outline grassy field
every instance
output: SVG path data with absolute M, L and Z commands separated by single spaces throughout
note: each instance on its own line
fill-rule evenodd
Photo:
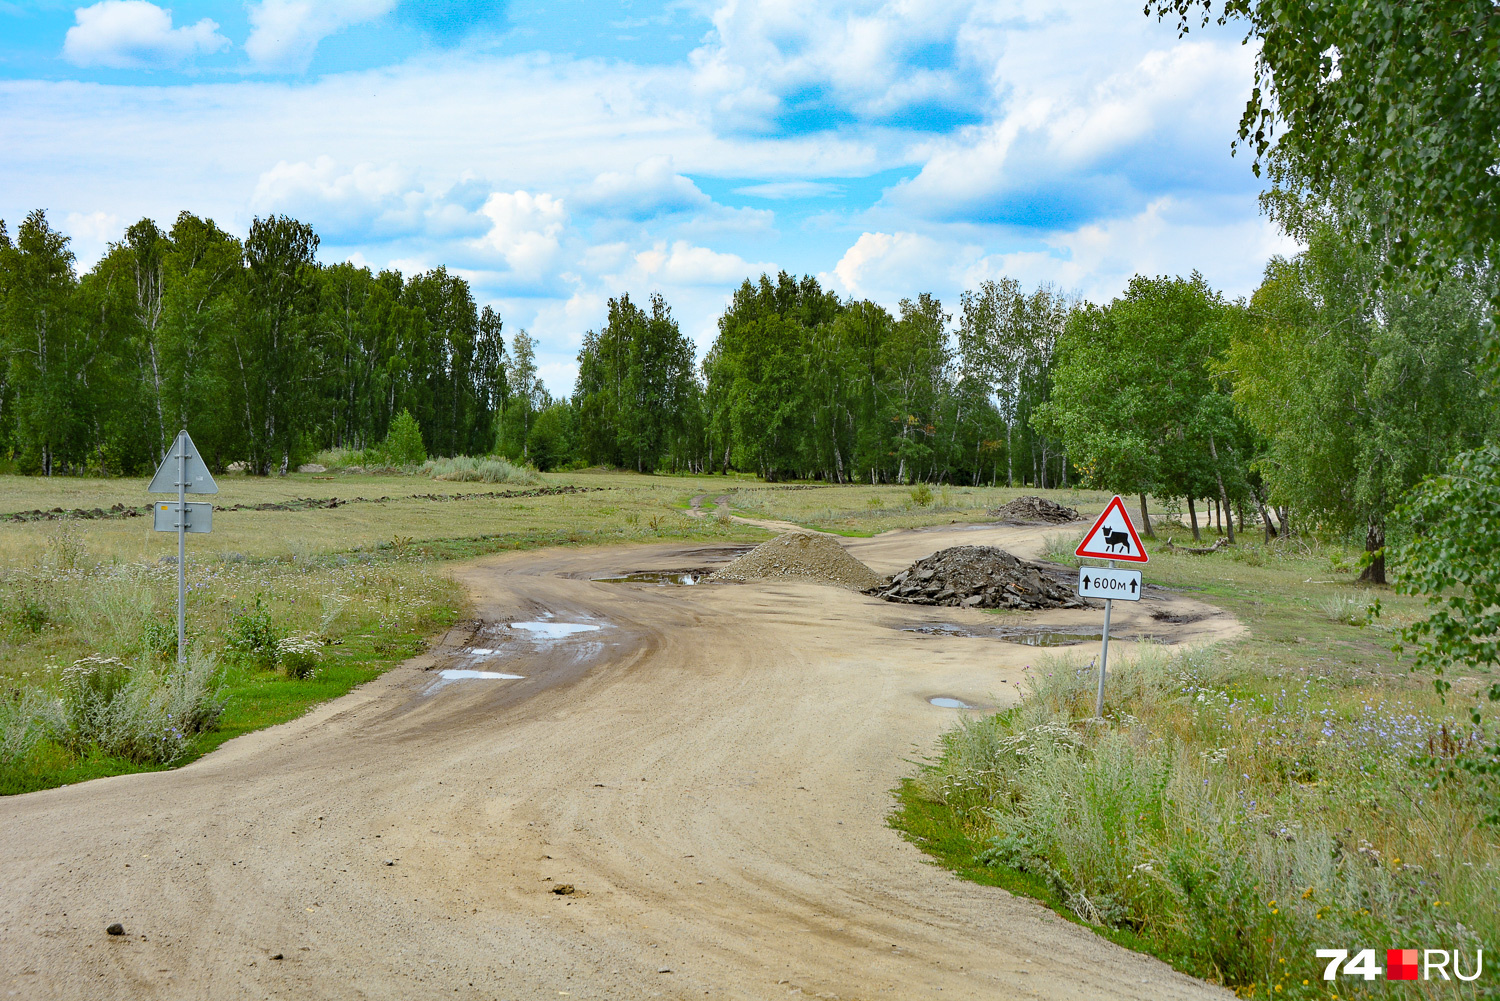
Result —
M 443 571 L 444 562 L 506 549 L 664 540 L 758 542 L 771 533 L 729 516 L 786 521 L 851 534 L 985 518 L 986 510 L 1018 495 L 1012 490 L 765 484 L 743 477 L 654 477 L 591 469 L 500 484 L 438 480 L 419 474 L 295 474 L 284 477 L 221 476 L 212 534 L 188 536 L 189 629 L 198 673 L 173 667 L 176 536 L 153 532 L 150 516 L 120 516 L 149 502 L 145 480 L 0 476 L 0 793 L 19 792 L 109 774 L 173 766 L 194 759 L 233 735 L 285 721 L 400 662 L 462 613 L 463 596 Z
M 1232 611 L 1248 625 L 1248 635 L 1232 644 L 1183 656 L 1153 651 L 1112 671 L 1104 726 L 1091 723 L 1094 677 L 1086 657 L 1057 658 L 1041 668 L 1020 708 L 962 725 L 947 736 L 933 759 L 900 787 L 893 824 L 940 863 L 969 878 L 1038 898 L 1064 915 L 1249 997 L 1491 997 L 1492 972 L 1474 984 L 1323 981 L 1318 948 L 1377 949 L 1422 947 L 1464 950 L 1469 973 L 1477 947 L 1489 953 L 1500 936 L 1500 832 L 1483 821 L 1496 803 L 1495 786 L 1454 767 L 1456 757 L 1475 752 L 1484 736 L 1467 719 L 1483 677 L 1462 678 L 1444 703 L 1391 649 L 1393 627 L 1422 613 L 1416 601 L 1379 590 L 1384 614 L 1366 624 L 1365 607 L 1377 592 L 1355 586 L 1355 554 L 1343 547 L 1292 542 L 1266 547 L 1254 535 L 1233 549 L 1199 557 L 1154 547 L 1146 577 Z M 1051 549 L 1069 553 L 1077 538 L 1059 533 Z M 1164 533 L 1190 544 L 1184 529 Z

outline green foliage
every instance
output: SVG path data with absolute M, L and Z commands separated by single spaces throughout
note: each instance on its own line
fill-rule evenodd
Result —
M 1213 496 L 1232 504 L 1247 497 L 1251 441 L 1209 372 L 1208 362 L 1223 349 L 1235 310 L 1196 273 L 1189 278 L 1133 278 L 1124 295 L 1104 308 L 1089 306 L 1072 314 L 1059 344 L 1050 399 L 1037 408 L 1034 424 L 1060 439 L 1088 484 L 1119 493 L 1193 499 Z
M 1221 371 L 1232 380 L 1236 405 L 1266 442 L 1261 467 L 1274 500 L 1291 505 L 1311 524 L 1341 532 L 1365 528 L 1373 580 L 1384 582 L 1382 554 L 1386 519 L 1405 491 L 1459 450 L 1477 445 L 1494 423 L 1493 412 L 1482 396 L 1479 375 L 1472 362 L 1483 344 L 1479 287 L 1455 277 L 1435 290 L 1410 285 L 1378 286 L 1374 260 L 1322 229 L 1298 258 L 1273 260 L 1251 302 L 1251 315 L 1235 327 Z
M 1433 613 L 1403 630 L 1403 639 L 1416 646 L 1416 667 L 1432 670 L 1439 678 L 1451 668 L 1486 671 L 1500 667 L 1500 517 L 1500 447 L 1492 445 L 1455 456 L 1444 473 L 1422 482 L 1411 494 L 1400 514 L 1411 526 L 1411 536 L 1397 548 L 1402 571 L 1396 588 L 1399 592 L 1425 596 Z M 1490 686 L 1490 699 L 1500 700 L 1499 682 Z M 1439 691 L 1448 691 L 1449 683 L 1439 680 Z
M 920 507 L 926 507 L 932 504 L 934 497 L 933 493 L 929 486 L 925 482 L 918 484 L 911 489 L 909 493 L 913 503 Z
M 379 449 L 379 453 L 387 464 L 397 466 L 411 466 L 420 465 L 427 461 L 427 453 L 422 437 L 422 431 L 416 420 L 408 410 L 402 410 L 392 422 L 388 434 Z
M 640 472 L 653 472 L 665 464 L 676 467 L 698 453 L 694 436 L 701 433 L 698 419 L 701 391 L 694 374 L 694 348 L 689 338 L 682 333 L 662 295 L 652 294 L 649 314 L 624 295 L 608 302 L 608 322 L 602 331 L 586 333 L 578 358 L 580 371 L 573 398 L 583 425 L 582 453 L 590 462 L 631 467 Z M 550 468 L 562 459 L 558 443 L 563 429 L 559 427 L 544 438 L 549 453 L 546 466 L 539 458 L 537 468 Z
M 274 626 L 270 611 L 264 604 L 262 596 L 257 595 L 253 605 L 243 609 L 233 616 L 225 632 L 226 647 L 243 658 L 271 668 L 276 665 L 281 634 Z
M 1431 670 L 1438 693 L 1452 690 L 1446 675 L 1453 670 L 1492 673 L 1500 663 L 1500 538 L 1500 447 L 1492 445 L 1455 457 L 1444 474 L 1425 481 L 1414 490 L 1398 515 L 1410 522 L 1412 534 L 1397 550 L 1402 573 L 1396 585 L 1400 592 L 1425 596 L 1431 614 L 1401 629 L 1400 639 L 1414 646 L 1413 670 Z M 1492 779 L 1500 775 L 1500 739 L 1473 750 L 1456 763 L 1465 769 Z M 1490 681 L 1485 693 L 1490 702 L 1500 701 L 1500 681 Z M 1488 820 L 1500 825 L 1500 798 L 1491 801 Z M 1470 718 L 1477 725 L 1483 720 L 1482 703 L 1474 704 Z
M 1500 38 L 1496 9 L 1489 0 L 1410 0 L 1400 3 L 1368 3 L 1357 0 L 1227 0 L 1218 5 L 1219 18 L 1241 22 L 1256 45 L 1255 86 L 1240 123 L 1239 140 L 1250 147 L 1273 185 L 1268 204 L 1291 230 L 1306 239 L 1319 219 L 1335 219 L 1349 237 L 1387 247 L 1392 271 L 1418 264 L 1437 276 L 1454 266 L 1491 259 L 1500 236 L 1500 177 L 1495 170 L 1494 136 L 1500 132 Z M 1148 0 L 1146 11 L 1177 20 L 1182 31 L 1214 15 L 1214 0 Z

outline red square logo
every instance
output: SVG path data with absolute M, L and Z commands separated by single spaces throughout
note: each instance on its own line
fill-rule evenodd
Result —
M 1419 949 L 1387 949 L 1386 976 L 1388 980 L 1418 980 Z

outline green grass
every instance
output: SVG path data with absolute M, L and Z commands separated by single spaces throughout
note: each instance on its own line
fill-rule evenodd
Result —
M 967 878 L 1031 897 L 1199 977 L 1226 984 L 1243 996 L 1330 997 L 1314 949 L 1402 946 L 1430 942 L 1491 950 L 1500 936 L 1500 834 L 1482 822 L 1497 797 L 1496 786 L 1450 767 L 1455 755 L 1477 750 L 1466 708 L 1479 682 L 1472 678 L 1444 704 L 1391 648 L 1391 625 L 1422 614 L 1418 602 L 1378 590 L 1386 613 L 1371 626 L 1349 611 L 1378 592 L 1354 586 L 1355 553 L 1337 544 L 1265 544 L 1254 539 L 1205 557 L 1169 552 L 1147 539 L 1146 579 L 1236 612 L 1249 634 L 1222 647 L 1177 660 L 1147 651 L 1144 665 L 1119 665 L 1107 694 L 1108 728 L 1082 722 L 1093 710 L 1093 676 L 1060 659 L 1040 669 L 1021 707 L 953 730 L 930 760 L 898 790 L 891 824 L 941 864 Z M 1025 759 L 1005 750 L 1045 723 L 1077 736 Z M 1410 996 L 1410 986 L 1340 980 L 1340 997 Z M 1443 997 L 1474 997 L 1494 988 L 1489 974 L 1474 988 L 1448 984 Z M 1187 530 L 1158 526 L 1159 534 L 1183 536 Z

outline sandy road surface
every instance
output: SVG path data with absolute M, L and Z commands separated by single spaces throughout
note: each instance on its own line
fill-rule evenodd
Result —
M 608 571 L 709 566 L 728 552 L 664 545 L 515 554 L 481 560 L 458 571 L 473 592 L 479 620 L 454 629 L 434 651 L 296 722 L 245 737 L 181 771 L 109 779 L 0 801 L 0 995 L 30 998 L 789 998 L 1168 998 L 1228 995 L 1105 942 L 1029 902 L 947 876 L 885 826 L 891 787 L 954 717 L 926 700 L 944 694 L 976 704 L 1006 703 L 1035 650 L 990 639 L 921 635 L 892 627 L 919 621 L 993 622 L 980 612 L 905 607 L 818 585 L 709 585 L 669 588 L 591 582 Z M 1040 528 L 895 532 L 848 547 L 882 573 L 957 542 L 997 543 L 1026 554 L 1040 543 Z M 1186 642 L 1231 634 L 1231 618 L 1176 596 L 1177 611 L 1208 616 L 1174 630 Z M 599 626 L 552 642 L 507 624 L 523 620 Z M 1147 601 L 1116 617 L 1118 631 L 1163 632 Z M 441 681 L 444 667 L 516 673 L 525 679 Z M 1036 620 L 1097 623 L 1098 613 L 1052 612 Z M 103 928 L 118 919 L 129 934 L 108 939 Z

